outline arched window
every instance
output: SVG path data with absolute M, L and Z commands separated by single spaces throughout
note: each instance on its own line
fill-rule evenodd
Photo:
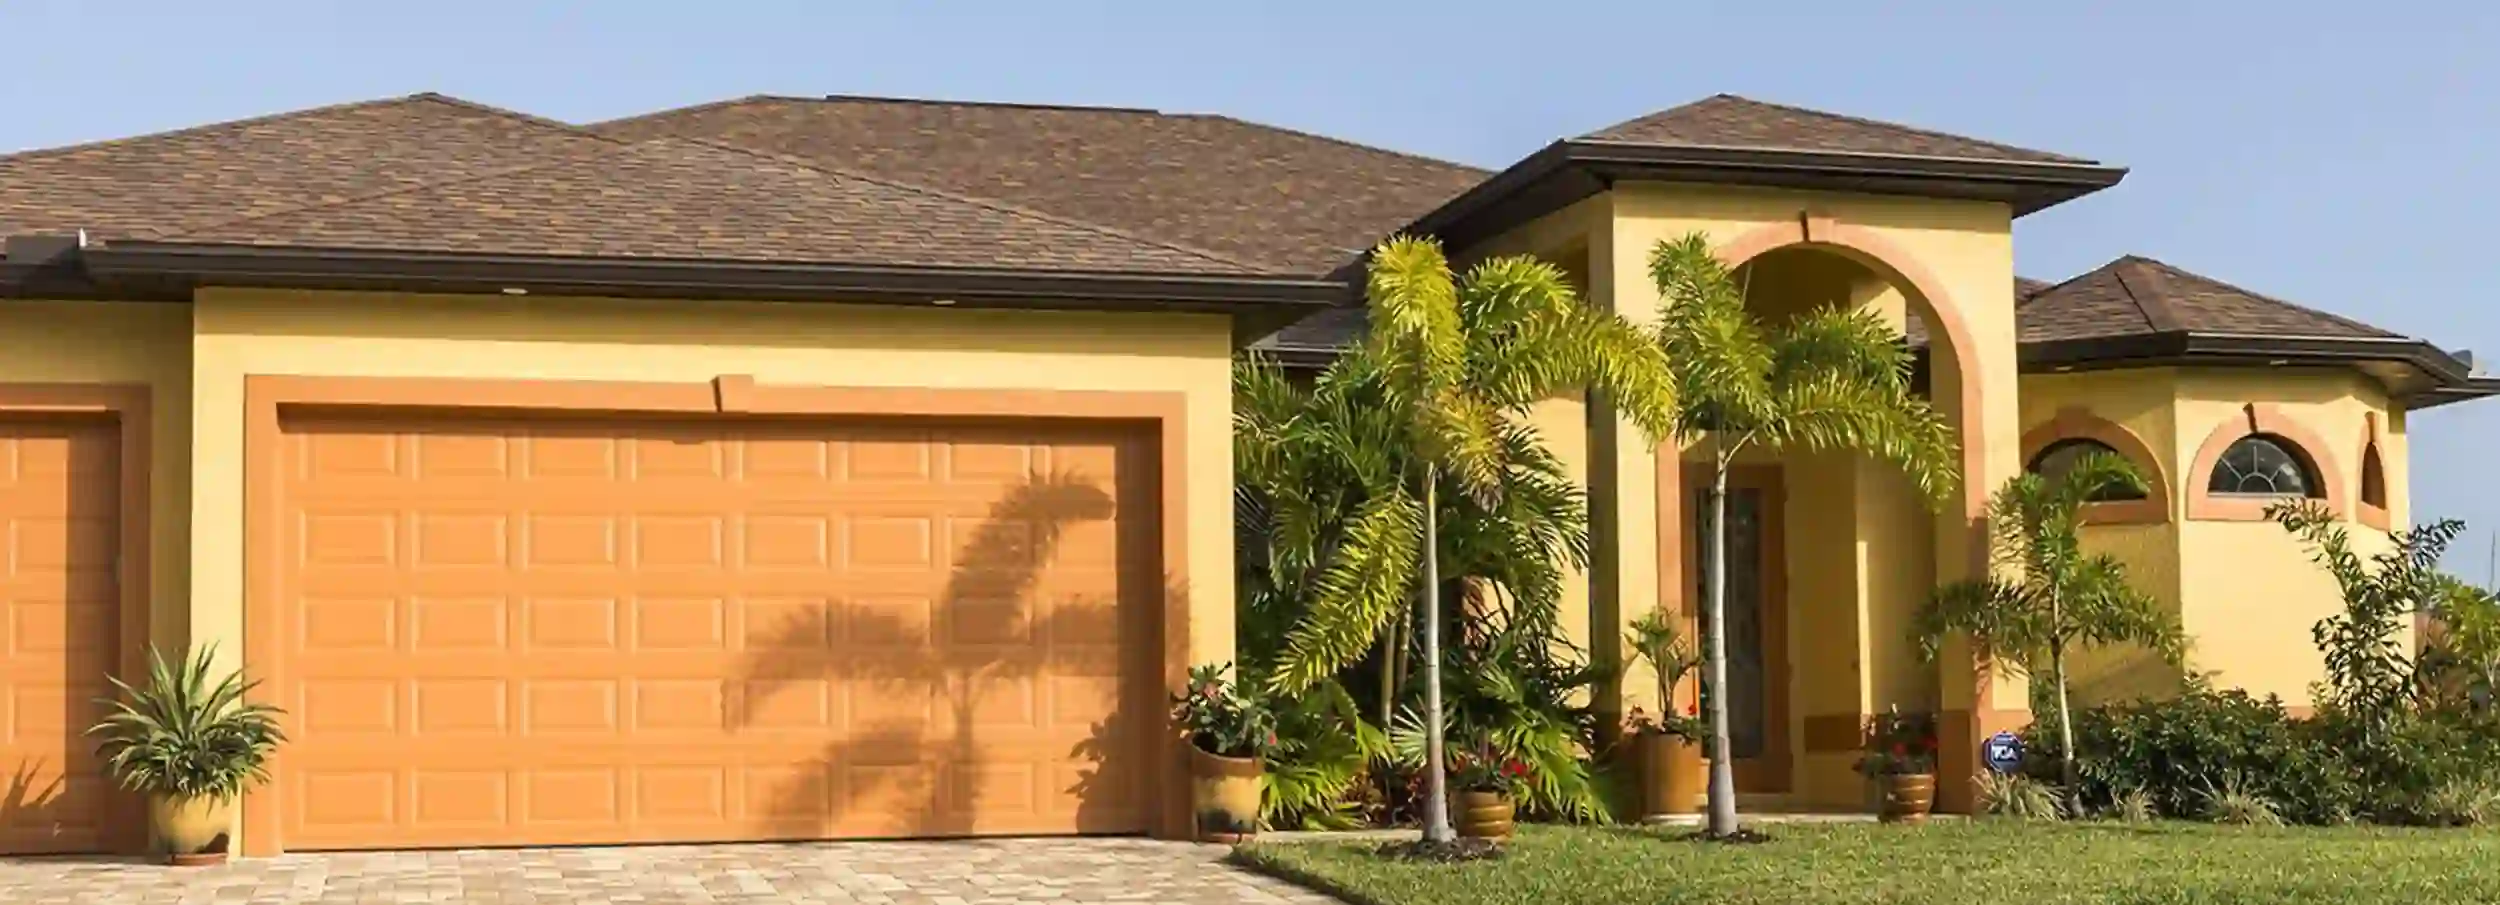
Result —
M 2250 434 L 2233 441 L 2215 463 L 2206 489 L 2212 494 L 2242 496 L 2278 496 L 2324 498 L 2324 487 L 2303 453 L 2290 441 L 2269 434 Z
M 2366 447 L 2363 455 L 2360 500 L 2362 504 L 2385 510 L 2388 504 L 2386 480 L 2379 446 L 2373 442 Z
M 2059 481 L 2085 455 L 2096 453 L 2122 458 L 2123 454 L 2108 444 L 2091 438 L 2071 437 L 2055 441 L 2039 451 L 2027 466 L 2027 470 L 2052 482 Z M 2143 500 L 2147 496 L 2143 492 L 2121 487 L 2104 487 L 2088 498 L 2092 502 L 2105 502 Z

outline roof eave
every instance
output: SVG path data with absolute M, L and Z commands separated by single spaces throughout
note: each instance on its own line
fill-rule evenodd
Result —
M 1345 284 L 1297 275 L 1169 274 L 636 258 L 605 258 L 125 241 L 81 250 L 78 268 L 99 286 L 124 284 L 183 294 L 204 286 L 473 293 L 521 292 L 534 294 L 919 304 L 949 299 L 961 307 L 1187 311 L 1248 315 L 1301 314 L 1336 303 L 1349 291 Z
M 1568 138 L 1546 146 L 1414 222 L 1405 231 L 1439 236 L 1454 248 L 1462 248 L 1629 180 L 1775 187 L 2004 202 L 2018 217 L 2113 186 L 2125 178 L 2127 169 L 2091 163 L 2059 163 L 1642 143 Z
M 2189 366 L 2347 366 L 2372 362 L 2404 365 L 2421 374 L 2425 388 L 2405 395 L 2408 407 L 2421 408 L 2500 394 L 2500 379 L 2473 376 L 2467 364 L 2429 342 L 2403 337 L 2340 337 L 2239 334 L 2177 331 L 2165 333 L 2023 343 L 2018 354 L 2023 371 L 2107 370 L 2134 367 Z

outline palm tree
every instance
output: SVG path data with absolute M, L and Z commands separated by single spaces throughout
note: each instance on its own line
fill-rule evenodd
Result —
M 1817 308 L 1776 329 L 1760 323 L 1746 308 L 1744 290 L 1712 251 L 1704 234 L 1659 242 L 1648 261 L 1661 300 L 1658 341 L 1666 354 L 1679 404 L 1672 429 L 1677 442 L 1706 441 L 1712 476 L 1709 495 L 1711 533 L 1704 618 L 1707 705 L 1711 732 L 1708 834 L 1721 838 L 1738 832 L 1729 737 L 1725 634 L 1727 477 L 1739 454 L 1750 448 L 1860 451 L 1897 465 L 1930 500 L 1943 499 L 1955 482 L 1952 436 L 1940 415 L 1910 391 L 1910 356 L 1900 334 L 1871 312 L 1831 305 Z
M 1558 267 L 1526 256 L 1489 259 L 1456 276 L 1436 241 L 1397 236 L 1372 252 L 1367 288 L 1372 328 L 1348 371 L 1372 382 L 1378 394 L 1367 401 L 1393 426 L 1403 453 L 1396 469 L 1346 522 L 1342 547 L 1314 590 L 1310 615 L 1288 632 L 1274 685 L 1287 694 L 1306 688 L 1358 658 L 1415 593 L 1421 595 L 1420 635 L 1423 670 L 1427 841 L 1453 839 L 1447 806 L 1441 691 L 1443 566 L 1448 555 L 1440 517 L 1465 505 L 1500 512 L 1524 495 L 1555 493 L 1553 483 L 1523 478 L 1519 463 L 1543 452 L 1527 416 L 1535 402 L 1585 390 L 1604 392 L 1634 423 L 1663 437 L 1672 411 L 1672 391 L 1661 349 L 1628 320 L 1583 303 Z M 1532 531 L 1515 539 L 1523 548 L 1510 565 L 1514 578 L 1534 585 L 1555 560 Z M 1461 499 L 1445 502 L 1440 495 L 1445 482 Z
M 1940 587 L 1913 620 L 1913 635 L 1923 659 L 1933 662 L 1948 635 L 1968 636 L 1978 654 L 2030 674 L 2044 673 L 2053 684 L 2058 715 L 2061 776 L 2072 811 L 2079 790 L 2066 665 L 2070 653 L 2082 647 L 2131 643 L 2145 646 L 2175 665 L 2183 656 L 2182 632 L 2157 602 L 2128 583 L 2123 564 L 2110 555 L 2085 553 L 2080 539 L 2082 507 L 2093 500 L 2144 493 L 2147 480 L 2125 460 L 2101 451 L 2078 456 L 2060 475 L 2022 474 L 2007 482 L 1990 503 L 1991 574 Z

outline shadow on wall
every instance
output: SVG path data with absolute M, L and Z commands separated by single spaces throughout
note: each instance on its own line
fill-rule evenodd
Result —
M 761 817 L 785 833 L 824 836 L 953 836 L 1036 830 L 1020 824 L 1064 794 L 1077 799 L 1077 813 L 1054 821 L 1084 832 L 1131 832 L 1146 827 L 1143 745 L 1156 705 L 1138 692 L 1152 690 L 1151 603 L 1096 589 L 1061 597 L 1046 578 L 1071 526 L 1114 519 L 1116 498 L 1094 478 L 1064 472 L 1030 478 L 993 504 L 971 539 L 954 552 L 946 587 L 928 608 L 865 606 L 861 600 L 826 599 L 822 610 L 799 611 L 752 635 L 742 707 L 731 715 L 735 732 L 774 732 L 765 718 L 783 703 L 812 704 L 819 693 L 838 697 L 823 704 L 849 721 L 807 766 L 773 786 Z M 1152 520 L 1130 513 L 1115 540 L 1119 575 L 1154 573 L 1130 568 L 1151 553 Z M 1050 730 L 1056 713 L 1088 693 L 1108 695 L 1083 740 L 1070 747 Z M 1138 472 L 1125 445 L 1121 473 Z

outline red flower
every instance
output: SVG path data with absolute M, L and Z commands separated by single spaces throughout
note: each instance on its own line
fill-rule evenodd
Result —
M 1271 731 L 1267 733 L 1265 744 L 1269 747 L 1275 747 L 1278 743 L 1278 738 L 1275 732 Z
M 1529 772 L 1529 767 L 1523 762 L 1516 760 L 1511 760 L 1504 765 L 1503 771 L 1505 775 L 1516 778 L 1525 778 Z
M 1893 756 L 1898 757 L 1906 757 L 1908 753 L 1908 745 L 1901 743 L 1896 743 L 1893 747 Z
M 1698 716 L 1698 709 L 1697 704 L 1688 704 L 1686 708 L 1687 716 Z

